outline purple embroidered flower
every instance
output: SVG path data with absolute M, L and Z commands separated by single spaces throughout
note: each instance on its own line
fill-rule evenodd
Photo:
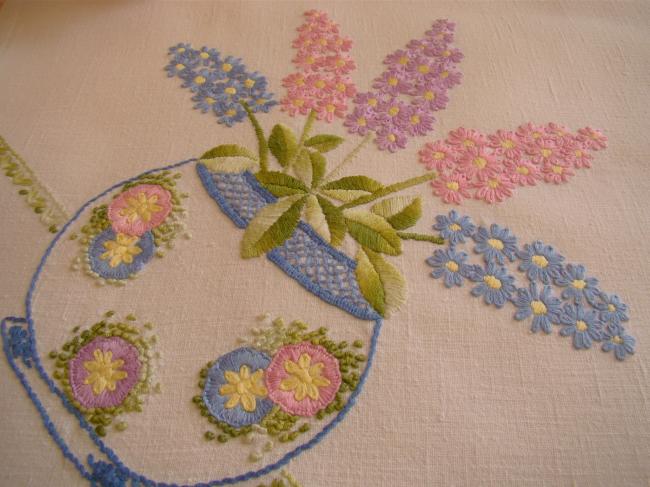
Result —
M 358 105 L 351 113 L 347 115 L 344 124 L 350 133 L 355 133 L 361 136 L 366 135 L 369 131 L 374 129 L 376 125 L 374 113 L 370 113 L 369 109 L 359 106 Z
M 561 298 L 569 300 L 574 300 L 575 303 L 581 303 L 584 296 L 589 303 L 595 303 L 600 292 L 597 288 L 598 284 L 598 280 L 594 278 L 586 277 L 586 271 L 583 265 L 579 265 L 568 264 L 565 268 L 561 270 L 555 279 L 555 285 L 566 288 L 562 293 Z
M 473 238 L 477 244 L 473 250 L 477 253 L 482 254 L 486 262 L 496 260 L 500 265 L 504 264 L 506 258 L 513 262 L 515 258 L 517 250 L 517 242 L 516 237 L 512 234 L 508 228 L 503 228 L 496 224 L 492 224 L 489 231 L 483 227 L 479 227 Z
M 536 283 L 532 282 L 528 288 L 522 288 L 517 290 L 517 296 L 513 299 L 513 303 L 517 308 L 514 318 L 519 321 L 527 318 L 533 314 L 531 331 L 536 332 L 541 329 L 548 334 L 553 330 L 551 324 L 559 324 L 561 311 L 560 300 L 552 295 L 551 287 L 547 285 L 543 286 L 541 293 L 538 291 Z
M 427 110 L 436 111 L 444 109 L 449 101 L 449 98 L 446 93 L 446 89 L 438 80 L 430 80 L 422 83 L 416 84 L 412 92 L 413 98 L 413 104 L 422 107 Z
M 503 307 L 505 303 L 511 299 L 512 294 L 516 289 L 514 285 L 514 277 L 508 274 L 507 269 L 492 262 L 490 262 L 484 267 L 476 265 L 470 266 L 466 272 L 468 277 L 473 281 L 479 283 L 470 291 L 475 297 L 483 296 L 485 303 L 489 305 L 493 304 L 498 308 Z
M 517 251 L 517 255 L 522 261 L 517 269 L 526 272 L 528 278 L 532 281 L 538 279 L 545 284 L 549 284 L 552 277 L 557 277 L 561 269 L 561 264 L 564 259 L 564 257 L 555 252 L 552 246 L 548 245 L 544 245 L 541 241 L 534 241 L 531 245 L 525 244 L 522 250 Z
M 372 87 L 381 92 L 395 96 L 401 94 L 406 94 L 411 90 L 413 81 L 405 73 L 391 70 L 385 72 L 378 78 L 374 80 Z
M 621 361 L 625 359 L 627 355 L 634 354 L 636 341 L 632 336 L 626 334 L 625 330 L 622 325 L 618 324 L 608 326 L 604 333 L 603 339 L 605 340 L 602 346 L 602 351 L 609 352 L 613 350 L 616 358 Z
M 69 361 L 69 379 L 73 396 L 84 408 L 101 408 L 114 407 L 120 405 L 140 379 L 140 372 L 141 366 L 138 349 L 131 343 L 119 337 L 97 337 L 80 349 L 74 358 Z
M 405 148 L 407 139 L 404 134 L 398 131 L 394 130 L 386 129 L 381 129 L 377 134 L 376 142 L 378 146 L 381 150 L 387 150 L 391 152 L 395 152 L 399 149 Z
M 422 136 L 433 130 L 433 125 L 435 121 L 434 117 L 421 107 L 416 105 L 411 105 L 409 114 L 405 124 L 408 135 L 413 136 Z
M 616 325 L 629 320 L 627 313 L 628 308 L 626 304 L 623 303 L 617 295 L 608 295 L 604 292 L 600 292 L 595 303 L 592 303 L 594 307 L 600 311 L 600 320 L 604 323 L 610 323 Z
M 476 228 L 468 216 L 460 216 L 455 210 L 451 210 L 448 216 L 444 215 L 436 215 L 436 224 L 432 227 L 439 232 L 442 237 L 449 242 L 450 247 L 454 247 L 456 244 L 465 242 L 465 237 L 470 237 L 474 232 Z
M 591 347 L 593 341 L 601 341 L 603 336 L 602 325 L 598 319 L 596 311 L 584 308 L 583 306 L 576 304 L 566 304 L 563 308 L 560 318 L 561 324 L 565 325 L 560 331 L 561 336 L 573 336 L 573 344 L 576 349 L 587 349 Z
M 444 250 L 435 250 L 434 255 L 426 260 L 427 264 L 434 268 L 431 274 L 436 279 L 444 277 L 444 283 L 447 288 L 455 286 L 462 286 L 468 267 L 465 263 L 468 256 L 465 252 L 457 252 L 452 249 L 446 249 Z

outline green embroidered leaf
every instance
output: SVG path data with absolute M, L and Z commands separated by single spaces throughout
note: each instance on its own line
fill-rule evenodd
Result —
M 298 223 L 302 209 L 307 198 L 304 194 L 296 194 L 281 199 L 259 210 L 246 229 L 241 243 L 241 254 L 243 258 L 257 257 L 284 243 L 292 234 Z
M 335 135 L 329 135 L 323 134 L 321 135 L 317 135 L 310 138 L 304 143 L 305 146 L 314 148 L 321 153 L 327 152 L 332 150 L 339 146 L 345 139 Z
M 387 219 L 391 226 L 397 230 L 402 230 L 415 225 L 421 216 L 421 197 L 416 197 L 400 196 L 386 199 L 372 206 L 370 210 L 374 213 Z
M 296 137 L 289 128 L 281 124 L 278 124 L 273 127 L 268 144 L 271 152 L 282 166 L 282 167 L 286 167 L 295 156 L 297 151 L 298 145 Z
M 319 196 L 311 195 L 307 198 L 305 212 L 305 219 L 323 239 L 335 246 L 339 246 L 345 236 L 346 230 L 345 222 L 341 212 L 338 208 L 325 199 Z
M 406 301 L 407 287 L 404 279 L 399 270 L 389 263 L 380 255 L 367 248 L 360 248 L 356 257 L 357 262 L 356 275 L 361 292 L 375 310 L 383 316 L 389 315 L 391 311 L 396 310 Z
M 350 235 L 362 245 L 374 251 L 391 255 L 399 255 L 401 252 L 401 240 L 391 225 L 382 217 L 361 209 L 346 209 L 343 212 Z
M 346 203 L 354 200 L 360 197 L 368 195 L 382 188 L 382 185 L 377 181 L 365 176 L 349 176 L 325 184 L 321 189 L 322 193 L 335 199 Z
M 325 215 L 316 196 L 312 195 L 309 195 L 306 200 L 305 213 L 305 221 L 312 226 L 317 233 L 327 242 L 329 243 L 331 239 L 331 235 Z
M 231 173 L 238 173 L 255 168 L 257 166 L 257 162 L 243 157 L 222 157 L 218 158 L 200 160 L 207 168 L 214 172 Z
M 326 170 L 327 162 L 324 156 L 323 156 L 318 152 L 310 152 L 310 156 L 312 167 L 312 175 L 311 188 L 317 188 L 325 174 Z
M 228 144 L 226 145 L 220 145 L 209 150 L 200 157 L 201 160 L 208 160 L 216 158 L 229 157 L 243 157 L 257 162 L 257 156 L 246 148 L 236 145 Z
M 309 192 L 309 189 L 299 180 L 289 175 L 279 172 L 269 171 L 271 172 L 260 172 L 256 174 L 256 177 L 261 184 L 275 196 L 278 197 L 288 196 L 298 194 L 305 194 Z
M 312 178 L 312 165 L 309 153 L 309 151 L 305 149 L 302 149 L 299 154 L 295 161 L 292 168 L 296 176 L 307 186 L 311 186 Z

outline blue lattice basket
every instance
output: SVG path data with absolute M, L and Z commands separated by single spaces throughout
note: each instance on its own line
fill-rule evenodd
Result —
M 361 319 L 368 320 L 376 320 L 381 318 L 362 295 L 355 274 L 356 262 L 324 241 L 310 225 L 301 221 L 293 234 L 284 244 L 267 253 L 267 257 L 291 277 L 295 279 L 305 288 L 327 302 L 340 308 Z M 238 173 L 214 172 L 199 162 L 196 166 L 200 178 L 208 193 L 239 228 L 246 228 L 257 212 L 265 206 L 278 200 L 271 193 L 261 186 L 253 174 L 247 171 Z

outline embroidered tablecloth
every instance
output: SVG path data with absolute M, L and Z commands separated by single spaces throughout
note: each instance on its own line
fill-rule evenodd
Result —
M 2 295 L 4 359 L 0 361 L 2 485 L 147 485 L 155 483 L 313 486 L 412 485 L 647 485 L 650 481 L 649 245 L 648 99 L 648 5 L 643 3 L 513 2 L 285 2 L 45 3 L 8 1 L 0 10 L 0 123 Z

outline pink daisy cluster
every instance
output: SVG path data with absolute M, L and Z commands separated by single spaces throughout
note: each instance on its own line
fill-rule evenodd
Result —
M 539 181 L 556 184 L 566 183 L 575 174 L 573 170 L 591 167 L 592 156 L 590 152 L 607 148 L 607 137 L 599 131 L 588 127 L 578 130 L 577 134 L 572 134 L 566 127 L 553 123 L 544 126 L 528 123 L 519 127 L 514 132 L 502 130 L 488 136 L 476 130 L 461 128 L 451 131 L 446 139 L 426 144 L 419 153 L 419 161 L 429 169 L 438 171 L 439 176 L 431 183 L 435 193 L 446 203 L 460 204 L 463 198 L 474 198 L 491 204 L 501 202 L 510 197 L 517 186 L 534 186 Z
M 347 100 L 356 94 L 356 89 L 349 76 L 350 72 L 355 69 L 356 65 L 348 53 L 353 45 L 350 38 L 340 36 L 338 25 L 330 19 L 325 12 L 310 10 L 304 14 L 307 19 L 305 23 L 298 28 L 299 36 L 293 41 L 293 47 L 299 51 L 293 61 L 299 71 L 284 78 L 282 82 L 287 89 L 287 94 L 281 102 L 282 110 L 288 112 L 291 116 L 308 114 L 311 110 L 315 110 L 318 119 L 330 122 L 336 117 L 343 118 L 347 110 Z
M 433 130 L 435 119 L 432 112 L 444 109 L 448 101 L 447 90 L 461 83 L 462 74 L 455 68 L 464 56 L 460 50 L 452 46 L 455 24 L 446 20 L 436 20 L 422 39 L 411 40 L 405 49 L 398 50 L 388 55 L 383 62 L 389 67 L 373 83 L 374 91 L 359 94 L 354 98 L 355 108 L 346 118 L 344 123 L 350 133 L 364 135 L 371 131 L 376 133 L 375 142 L 380 149 L 394 152 L 405 147 L 409 137 L 425 135 Z

